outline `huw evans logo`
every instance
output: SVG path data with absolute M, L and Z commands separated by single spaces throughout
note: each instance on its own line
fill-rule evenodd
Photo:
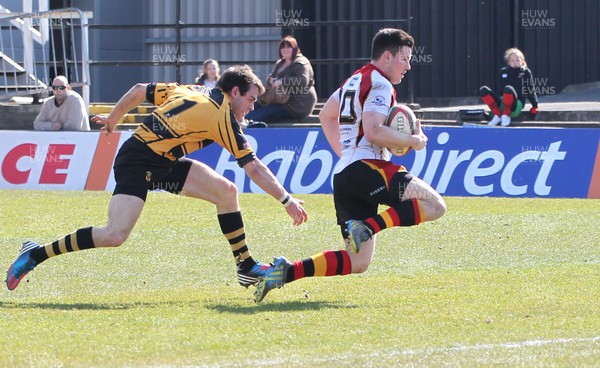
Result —
M 414 46 L 412 49 L 412 56 L 410 62 L 413 64 L 424 65 L 428 65 L 432 64 L 433 59 L 432 55 L 427 53 L 425 49 L 425 46 Z
M 178 46 L 174 45 L 153 45 L 152 50 L 152 62 L 157 63 L 165 63 L 186 62 L 186 55 L 182 54 L 179 54 L 179 50 Z
M 522 87 L 522 93 L 530 95 L 534 93 L 539 96 L 556 95 L 556 87 L 550 84 L 548 78 L 539 78 L 535 77 L 530 80 L 524 80 Z
M 276 26 L 289 28 L 308 27 L 309 25 L 309 18 L 302 18 L 302 10 L 297 10 L 291 9 L 289 10 L 276 10 Z
M 527 10 L 521 10 L 521 26 L 526 29 L 557 29 L 557 22 L 555 17 L 551 17 L 547 9 L 543 10 L 537 9 L 531 9 Z

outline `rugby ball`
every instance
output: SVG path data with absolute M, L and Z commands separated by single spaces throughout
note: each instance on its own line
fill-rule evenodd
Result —
M 417 130 L 417 119 L 412 109 L 404 105 L 396 105 L 391 108 L 385 121 L 385 125 L 399 132 L 414 136 Z M 411 147 L 400 147 L 388 148 L 393 155 L 402 156 L 408 153 L 411 149 Z

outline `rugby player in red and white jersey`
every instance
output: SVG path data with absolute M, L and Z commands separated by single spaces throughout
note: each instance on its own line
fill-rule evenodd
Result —
M 358 70 L 333 93 L 324 106 L 319 116 L 323 130 L 330 144 L 340 159 L 334 171 L 333 188 L 336 214 L 347 249 L 335 251 L 328 250 L 291 264 L 285 257 L 275 257 L 273 265 L 267 272 L 264 279 L 258 283 L 255 299 L 258 303 L 272 289 L 305 277 L 342 275 L 365 272 L 372 261 L 375 245 L 375 234 L 384 229 L 396 226 L 411 226 L 441 218 L 447 209 L 442 197 L 428 184 L 408 172 L 403 166 L 392 163 L 389 148 L 409 146 L 419 151 L 426 146 L 427 140 L 418 122 L 418 132 L 410 137 L 383 125 L 391 107 L 397 104 L 393 84 L 399 84 L 410 67 L 414 39 L 401 29 L 382 29 L 373 37 L 371 62 Z M 378 205 L 383 204 L 390 207 L 378 214 Z

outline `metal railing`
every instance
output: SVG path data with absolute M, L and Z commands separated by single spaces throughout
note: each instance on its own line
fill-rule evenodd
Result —
M 172 29 L 176 31 L 173 49 L 180 53 L 183 43 L 181 33 L 184 29 L 213 28 L 282 28 L 274 23 L 236 23 L 222 24 L 188 23 L 177 22 L 173 24 L 105 24 L 89 25 L 90 30 L 143 29 L 147 30 L 152 29 Z M 176 68 L 177 82 L 181 82 L 180 78 L 181 72 L 181 67 L 191 65 L 197 66 L 205 60 L 184 60 L 178 55 L 172 60 L 158 62 L 154 61 L 132 60 L 96 60 L 90 61 L 90 65 L 95 66 L 113 66 L 128 65 L 151 66 L 170 66 Z M 335 26 L 350 26 L 376 24 L 386 24 L 402 22 L 408 22 L 408 19 L 376 19 L 372 20 L 330 21 L 311 21 L 310 27 Z M 371 58 L 345 58 L 341 57 L 334 59 L 328 59 L 310 58 L 311 64 L 315 65 L 336 63 L 345 64 L 349 63 L 369 61 Z M 218 60 L 223 64 L 236 64 L 241 63 L 262 65 L 267 64 L 271 65 L 275 62 L 271 59 L 265 59 L 261 60 Z
M 89 51 L 88 20 L 91 14 L 76 8 L 67 8 L 40 12 L 24 13 L 11 13 L 4 9 L 0 15 L 0 81 L 0 99 L 6 99 L 18 96 L 26 96 L 31 95 L 40 96 L 48 93 L 52 78 L 58 75 L 65 75 L 73 87 L 81 87 L 85 104 L 89 107 Z
M 182 57 L 181 53 L 189 43 L 199 41 L 189 41 L 181 35 L 185 30 L 194 29 L 215 29 L 224 28 L 228 29 L 281 28 L 282 34 L 289 34 L 294 35 L 294 27 L 282 27 L 274 23 L 229 23 L 225 24 L 215 23 L 184 23 L 180 21 L 175 23 L 165 24 L 96 24 L 90 25 L 90 32 L 96 32 L 120 30 L 145 30 L 149 32 L 154 29 L 173 30 L 174 35 L 161 39 L 158 43 L 171 45 L 170 49 L 174 50 L 178 54 L 167 60 L 161 61 L 149 60 L 90 60 L 90 68 L 103 67 L 111 67 L 136 66 L 145 67 L 168 68 L 175 76 L 175 82 L 183 83 L 190 78 L 182 78 L 183 68 L 197 67 L 203 63 L 205 59 L 192 59 L 188 57 Z M 311 21 L 308 27 L 318 33 L 326 27 L 381 27 L 385 25 L 396 25 L 403 22 L 408 28 L 410 24 L 410 19 L 382 19 L 331 21 Z M 349 57 L 340 53 L 338 57 L 330 58 L 310 57 L 310 61 L 314 68 L 330 66 L 355 66 L 367 63 L 371 57 Z M 273 55 L 265 55 L 264 59 L 247 58 L 241 59 L 235 59 L 219 58 L 218 62 L 222 65 L 247 64 L 254 68 L 258 66 L 274 65 Z M 409 102 L 413 103 L 413 95 L 412 80 L 408 81 L 408 96 Z M 279 37 L 273 42 L 279 42 Z M 321 76 L 328 76 L 325 72 Z
M 283 34 L 294 34 L 294 27 L 283 27 L 274 23 L 231 23 L 227 24 L 185 23 L 181 20 L 179 0 L 176 3 L 176 22 L 167 24 L 88 24 L 88 19 L 91 15 L 80 10 L 72 8 L 25 14 L 0 14 L 0 42 L 1 52 L 13 60 L 18 60 L 18 64 L 23 65 L 26 87 L 22 90 L 18 84 L 13 89 L 8 80 L 16 80 L 19 73 L 16 68 L 6 71 L 7 62 L 0 65 L 0 100 L 3 91 L 5 96 L 28 95 L 46 92 L 53 76 L 60 74 L 65 74 L 73 86 L 82 88 L 82 94 L 86 103 L 89 104 L 90 68 L 98 67 L 143 66 L 174 69 L 176 82 L 181 82 L 181 68 L 201 65 L 204 60 L 193 60 L 177 55 L 173 59 L 161 61 L 149 60 L 89 60 L 88 32 L 102 32 L 106 30 L 144 30 L 149 32 L 154 29 L 166 29 L 174 31 L 174 36 L 165 42 L 173 45 L 178 54 L 188 42 L 182 36 L 183 32 L 188 29 L 233 28 L 280 28 Z M 393 24 L 404 23 L 410 32 L 410 17 L 403 19 L 380 19 L 324 21 L 310 21 L 308 27 L 316 32 L 329 27 L 351 27 L 366 26 L 379 27 Z M 340 66 L 362 64 L 369 61 L 368 57 L 355 58 L 344 55 L 334 58 L 323 58 L 315 57 L 310 59 L 313 66 L 325 68 L 334 65 Z M 273 59 L 269 57 L 262 60 L 232 60 L 220 59 L 220 63 L 226 65 L 242 63 L 264 67 L 273 64 Z M 412 101 L 412 81 L 409 80 L 410 101 Z M 406 9 L 410 15 L 410 6 Z M 19 41 L 22 46 L 15 46 Z

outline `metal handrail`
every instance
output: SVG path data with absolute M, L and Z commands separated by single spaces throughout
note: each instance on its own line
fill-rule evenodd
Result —
M 74 19 L 76 18 L 80 20 L 80 24 L 74 27 L 80 28 L 81 32 L 81 61 L 77 63 L 77 58 L 75 54 L 75 61 L 71 60 L 61 60 L 65 66 L 75 63 L 81 65 L 81 80 L 78 79 L 71 85 L 76 86 L 81 86 L 82 90 L 82 96 L 87 106 L 89 106 L 89 94 L 90 82 L 89 77 L 90 73 L 89 68 L 89 39 L 88 26 L 89 28 L 88 16 L 89 12 L 84 12 L 77 8 L 69 8 L 57 9 L 45 11 L 28 13 L 21 12 L 15 13 L 0 14 L 0 21 L 4 22 L 19 21 L 23 22 L 23 18 L 36 19 Z M 43 46 L 49 40 L 39 39 L 34 39 L 33 41 Z M 20 96 L 25 93 L 17 91 L 5 97 Z M 29 70 L 26 64 L 26 74 L 36 76 L 33 70 Z M 45 91 L 49 91 L 49 87 L 44 85 L 41 89 L 37 88 L 38 92 Z M 31 27 L 31 29 L 21 30 L 23 32 L 30 32 L 36 28 Z M 0 29 L 10 29 L 11 27 L 4 26 Z M 30 65 L 39 65 L 39 63 L 31 62 Z M 23 27 L 28 22 L 24 22 Z M 43 54 L 45 59 L 45 52 Z M 46 64 L 44 58 L 44 65 Z
M 144 29 L 153 28 L 164 29 L 175 28 L 178 23 L 180 28 L 221 28 L 225 27 L 230 28 L 270 28 L 274 27 L 288 29 L 295 28 L 282 26 L 275 23 L 234 23 L 220 24 L 192 23 L 174 22 L 176 23 L 158 24 L 114 24 L 110 25 L 106 24 L 93 24 L 89 25 L 89 29 Z M 364 20 L 349 20 L 327 21 L 311 21 L 309 26 L 327 26 L 350 25 L 365 25 L 383 23 L 387 23 L 408 22 L 410 19 L 403 18 L 399 19 L 386 19 Z
M 275 27 L 285 29 L 292 29 L 295 27 L 286 27 L 272 23 L 230 23 L 226 24 L 184 23 L 179 21 L 174 23 L 164 24 L 92 24 L 87 27 L 91 30 L 122 29 L 176 29 L 176 33 L 175 40 L 176 50 L 181 50 L 181 38 L 180 31 L 184 29 L 199 28 L 271 28 Z M 181 67 L 191 65 L 196 66 L 203 63 L 205 60 L 187 60 L 183 61 L 178 57 L 172 60 L 158 62 L 154 61 L 112 60 L 90 60 L 90 65 L 95 66 L 172 66 L 176 67 L 177 82 L 180 82 L 180 73 Z M 352 25 L 365 26 L 376 24 L 396 23 L 400 22 L 410 24 L 410 19 L 406 18 L 399 19 L 346 20 L 328 21 L 310 21 L 310 27 L 340 26 L 348 26 Z M 336 63 L 341 64 L 361 63 L 368 62 L 370 58 L 319 59 L 315 58 L 311 58 L 311 64 L 315 65 Z M 273 60 L 219 60 L 223 65 L 241 64 L 266 65 L 273 64 Z

